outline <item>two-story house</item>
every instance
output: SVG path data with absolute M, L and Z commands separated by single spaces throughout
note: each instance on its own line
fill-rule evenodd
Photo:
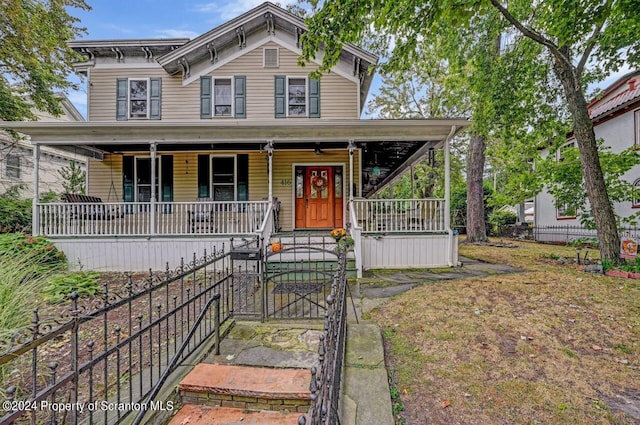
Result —
M 615 154 L 629 148 L 640 149 L 640 71 L 635 71 L 625 75 L 609 86 L 596 98 L 589 103 L 588 108 L 594 127 L 596 139 L 602 139 L 605 146 L 610 146 Z M 566 242 L 583 237 L 595 237 L 595 231 L 583 229 L 579 217 L 579 213 L 573 205 L 557 205 L 552 195 L 548 191 L 544 190 L 535 197 L 535 236 L 537 240 L 544 241 Z M 613 204 L 615 212 L 619 217 L 629 217 L 640 212 L 640 198 L 632 201 Z M 635 165 L 622 177 L 640 189 L 640 165 Z M 562 160 L 562 148 L 566 146 L 576 146 L 574 137 L 570 136 L 567 141 L 555 154 L 558 161 Z
M 305 21 L 268 2 L 192 40 L 172 39 L 73 41 L 70 46 L 87 58 L 75 67 L 88 78 L 88 120 L 84 123 L 9 123 L 13 127 L 31 135 L 34 146 L 78 145 L 100 153 L 88 163 L 88 192 L 92 202 L 79 205 L 60 204 L 38 205 L 33 232 L 49 236 L 71 261 L 93 269 L 144 270 L 174 264 L 189 253 L 239 237 L 261 236 L 267 243 L 273 232 L 308 232 L 351 226 L 358 268 L 451 265 L 457 262 L 454 237 L 449 224 L 448 199 L 377 201 L 368 199 L 434 148 L 448 150 L 449 140 L 470 123 L 464 119 L 402 120 L 360 120 L 373 75 L 368 70 L 379 58 L 353 45 L 345 45 L 338 64 L 318 81 L 308 75 L 319 66 L 313 61 L 302 68 L 298 64 Z
M 15 138 L 7 132 L 0 130 L 0 193 L 4 193 L 13 188 L 17 188 L 20 196 L 25 199 L 33 196 L 34 167 L 33 154 L 33 147 L 27 137 L 21 138 Z M 64 191 L 59 170 L 69 166 L 72 161 L 81 168 L 85 168 L 87 151 L 82 149 L 71 147 L 67 149 L 59 149 L 46 147 L 41 150 L 38 173 L 39 187 L 41 193 L 52 192 L 58 194 Z M 57 122 L 75 122 L 84 121 L 82 115 L 66 97 L 62 97 L 60 103 L 63 112 L 59 117 L 34 109 L 33 111 L 38 121 Z

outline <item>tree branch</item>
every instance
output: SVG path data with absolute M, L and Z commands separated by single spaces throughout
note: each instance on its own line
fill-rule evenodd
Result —
M 539 33 L 525 26 L 519 21 L 503 6 L 502 6 L 498 0 L 490 0 L 491 4 L 513 25 L 525 36 L 541 44 L 549 49 L 554 56 L 565 61 L 570 66 L 572 65 L 570 59 L 566 57 L 554 43 Z
M 585 50 L 576 68 L 576 73 L 578 77 L 581 77 L 589 57 L 595 46 L 598 40 L 597 40 L 600 35 L 600 33 L 605 24 L 607 20 L 606 17 L 595 29 L 588 41 L 587 41 Z

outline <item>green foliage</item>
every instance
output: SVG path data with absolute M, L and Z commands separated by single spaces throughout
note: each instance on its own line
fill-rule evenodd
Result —
M 58 171 L 63 180 L 62 185 L 65 193 L 72 194 L 85 194 L 86 188 L 86 172 L 75 161 L 71 161 L 69 165 L 62 168 Z
M 59 103 L 60 97 L 55 93 L 64 91 L 73 85 L 66 79 L 72 70 L 72 63 L 79 59 L 78 55 L 68 47 L 67 42 L 83 33 L 84 29 L 77 26 L 78 20 L 67 13 L 69 8 L 90 9 L 83 0 L 33 0 L 27 1 L 9 0 L 0 3 L 0 32 L 2 39 L 0 46 L 0 55 L 2 66 L 0 77 L 0 119 L 7 121 L 17 121 L 25 119 L 36 119 L 31 107 L 57 115 L 62 113 Z
M 582 175 L 582 166 L 577 148 L 572 146 L 561 146 L 559 151 L 563 159 L 559 160 L 554 149 L 546 158 L 540 160 L 536 167 L 541 179 L 547 182 L 547 188 L 549 192 L 555 199 L 556 207 L 568 206 L 575 211 L 583 226 L 590 228 L 595 228 L 594 218 L 590 208 L 585 186 Z M 623 176 L 635 165 L 640 161 L 640 153 L 632 148 L 627 149 L 619 153 L 614 153 L 610 146 L 603 146 L 600 141 L 599 155 L 605 181 L 611 202 L 632 202 L 635 191 L 633 184 L 628 182 Z M 616 217 L 619 225 L 637 225 L 640 213 L 637 213 L 628 217 Z
M 488 222 L 495 226 L 501 226 L 515 224 L 517 221 L 517 215 L 511 211 L 499 210 L 495 210 L 489 215 Z
M 42 268 L 42 263 L 49 261 L 47 253 L 35 251 L 27 255 L 18 255 L 5 247 L 0 247 L 0 345 L 4 345 L 11 337 L 15 331 L 30 324 L 34 310 L 39 302 L 37 296 L 46 284 L 47 274 L 46 268 Z M 6 242 L 5 235 L 1 235 L 1 242 Z
M 91 296 L 102 290 L 102 286 L 97 281 L 99 274 L 94 272 L 87 273 L 58 274 L 50 277 L 47 281 L 47 285 L 43 289 L 41 293 L 47 301 L 55 303 L 65 300 L 72 292 L 76 292 L 81 296 Z
M 31 200 L 24 200 L 19 198 L 19 194 L 22 186 L 18 185 L 11 188 L 0 196 L 0 233 L 21 232 L 26 231 L 31 228 L 32 214 L 32 204 Z
M 66 268 L 66 256 L 42 236 L 35 237 L 19 233 L 12 233 L 10 234 L 0 234 L 0 256 L 14 257 L 23 259 L 32 263 L 35 268 L 43 273 L 54 270 L 62 270 Z
M 466 186 L 453 187 L 451 193 L 451 219 L 452 227 L 466 227 L 467 207 L 467 193 Z M 488 221 L 489 217 L 493 210 L 490 200 L 493 192 L 492 189 L 485 185 L 484 189 L 484 204 L 485 208 L 484 213 L 484 217 L 485 221 Z

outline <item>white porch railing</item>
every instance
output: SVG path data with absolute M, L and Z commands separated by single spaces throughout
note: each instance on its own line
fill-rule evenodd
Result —
M 116 236 L 190 235 L 196 234 L 219 235 L 253 234 L 259 231 L 269 209 L 269 201 L 253 201 L 239 202 L 157 202 L 153 207 L 151 203 L 132 202 L 108 203 L 37 203 L 37 209 L 39 234 L 50 236 L 83 236 L 87 235 Z
M 362 227 L 362 233 L 404 233 L 408 232 L 425 233 L 445 232 L 444 209 L 445 199 L 431 199 L 354 199 L 353 207 L 358 227 Z

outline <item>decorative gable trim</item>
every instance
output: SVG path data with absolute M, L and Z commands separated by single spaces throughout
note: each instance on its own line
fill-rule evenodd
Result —
M 242 56 L 262 47 L 269 42 L 273 42 L 281 47 L 289 50 L 298 55 L 302 53 L 300 49 L 274 36 L 266 36 L 255 44 L 247 47 L 223 59 L 221 59 L 207 67 L 202 69 L 196 73 L 191 72 L 191 76 L 183 80 L 183 86 L 186 86 L 194 82 L 199 80 L 201 76 L 211 74 L 217 69 L 237 59 Z M 360 80 L 358 76 L 351 75 L 349 72 L 345 72 L 337 67 L 334 67 L 331 72 L 357 84 L 360 84 Z M 311 62 L 320 65 L 322 61 L 322 55 L 320 55 Z

